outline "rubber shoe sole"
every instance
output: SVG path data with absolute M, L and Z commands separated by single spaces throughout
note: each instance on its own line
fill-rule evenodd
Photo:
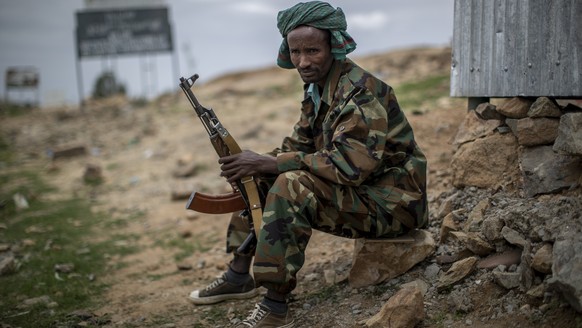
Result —
M 257 288 L 256 288 L 246 292 L 242 293 L 222 294 L 210 296 L 203 297 L 199 297 L 199 290 L 194 290 L 196 291 L 191 292 L 188 298 L 190 302 L 196 305 L 206 305 L 213 304 L 228 300 L 239 300 L 251 298 L 256 296 L 260 293 Z

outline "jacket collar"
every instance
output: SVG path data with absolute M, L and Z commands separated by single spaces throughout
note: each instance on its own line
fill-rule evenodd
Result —
M 329 72 L 327 78 L 323 91 L 321 95 L 321 100 L 325 102 L 326 104 L 331 105 L 341 74 L 343 70 L 343 66 L 344 60 L 334 60 Z

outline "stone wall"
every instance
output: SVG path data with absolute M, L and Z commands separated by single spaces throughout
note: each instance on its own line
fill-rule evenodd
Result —
M 453 184 L 458 190 L 442 202 L 438 217 L 442 219 L 437 263 L 443 264 L 450 255 L 441 250 L 451 246 L 450 238 L 456 241 L 471 255 L 481 258 L 476 267 L 484 270 L 491 270 L 495 281 L 506 289 L 518 288 L 529 296 L 541 298 L 547 292 L 557 292 L 577 311 L 582 313 L 582 215 L 582 199 L 580 195 L 582 180 L 582 108 L 571 103 L 560 105 L 555 101 L 545 97 L 534 99 L 516 97 L 498 106 L 488 103 L 481 104 L 473 111 L 469 111 L 453 142 L 455 150 L 451 164 Z M 478 204 L 468 210 L 463 207 L 471 198 Z M 453 252 L 455 264 L 460 264 L 461 252 Z M 470 197 L 461 189 L 477 191 L 478 196 Z M 468 263 L 466 267 L 471 268 L 475 265 Z
M 498 106 L 488 103 L 480 104 L 475 110 L 468 113 L 453 142 L 456 149 L 451 165 L 453 170 L 453 185 L 458 188 L 468 186 L 497 189 L 501 188 L 514 190 L 527 197 L 543 194 L 553 193 L 570 188 L 574 188 L 582 183 L 582 108 L 571 104 L 561 106 L 551 99 L 544 97 L 535 99 L 515 97 Z

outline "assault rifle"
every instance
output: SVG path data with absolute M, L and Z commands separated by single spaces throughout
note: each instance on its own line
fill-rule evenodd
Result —
M 251 215 L 251 230 L 249 236 L 241 246 L 238 251 L 244 253 L 248 252 L 249 247 L 256 241 L 262 220 L 262 211 L 259 193 L 257 186 L 252 176 L 249 176 L 237 181 L 235 186 L 231 184 L 233 189 L 232 193 L 217 195 L 210 195 L 194 191 L 189 198 L 186 208 L 192 210 L 203 213 L 214 214 L 231 213 L 237 211 L 244 211 L 243 215 Z M 213 110 L 203 107 L 198 101 L 192 91 L 192 87 L 198 78 L 198 74 L 195 74 L 189 78 L 180 77 L 180 86 L 200 119 L 209 136 L 210 141 L 219 157 L 240 153 L 241 149 L 234 139 L 218 119 Z

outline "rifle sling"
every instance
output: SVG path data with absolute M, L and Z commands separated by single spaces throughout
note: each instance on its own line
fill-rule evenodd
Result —
M 248 200 L 255 233 L 258 238 L 262 222 L 262 210 L 261 203 L 257 186 L 252 176 L 250 177 L 244 177 L 241 181 L 245 190 Z M 229 150 L 231 154 L 241 153 L 243 151 L 241 149 L 232 136 L 228 132 L 221 136 L 221 138 L 226 145 Z

